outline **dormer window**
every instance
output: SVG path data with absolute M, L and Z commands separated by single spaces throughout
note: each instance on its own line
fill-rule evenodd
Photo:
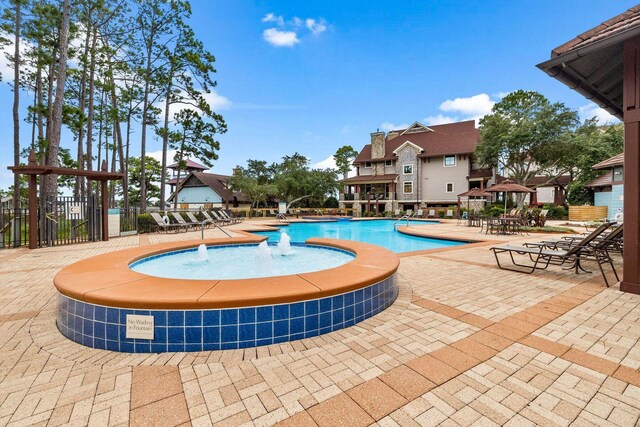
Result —
M 372 166 L 372 162 L 368 161 L 370 162 L 365 162 L 365 168 L 371 168 Z
M 413 174 L 413 165 L 411 164 L 406 164 L 408 165 L 403 165 L 403 174 L 407 175 L 412 174 Z
M 456 156 L 454 155 L 445 155 L 444 158 L 444 167 L 451 167 L 456 166 Z

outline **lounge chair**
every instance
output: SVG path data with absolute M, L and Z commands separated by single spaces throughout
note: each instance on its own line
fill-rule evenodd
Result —
M 419 218 L 423 218 L 424 214 L 423 209 L 418 209 L 416 214 L 415 216 Z
M 606 229 L 610 227 L 611 223 L 605 223 L 600 226 L 590 234 L 583 239 L 579 241 L 571 248 L 567 250 L 552 250 L 541 244 L 538 248 L 523 246 L 498 246 L 490 248 L 494 253 L 497 264 L 499 268 L 512 271 L 530 274 L 537 270 L 544 270 L 550 265 L 563 265 L 570 263 L 569 269 L 574 269 L 576 274 L 580 271 L 588 272 L 581 267 L 581 261 L 595 261 L 598 265 L 607 287 L 609 286 L 607 278 L 601 264 L 608 263 L 611 267 L 618 281 L 618 276 L 614 266 L 613 261 L 608 252 L 608 247 L 611 242 L 603 239 L 596 243 L 596 240 Z M 500 262 L 498 255 L 507 252 L 510 256 L 512 264 L 518 268 L 512 268 L 503 266 Z M 528 256 L 532 263 L 528 265 L 526 264 L 517 263 L 514 258 L 513 253 Z
M 182 225 L 186 227 L 190 227 L 194 228 L 195 227 L 200 226 L 200 224 L 196 222 L 195 224 L 186 222 L 180 213 L 176 212 L 171 212 L 172 215 L 177 222 L 177 223 Z
M 411 209 L 407 209 L 406 211 L 406 215 L 404 216 L 411 218 L 413 215 L 413 210 Z
M 202 211 L 202 215 L 204 216 L 206 220 L 211 221 L 211 223 L 217 226 L 225 225 L 224 222 L 223 222 L 218 219 L 214 218 L 206 211 Z
M 226 218 L 222 216 L 220 211 L 211 210 L 210 212 L 218 222 L 221 225 L 230 225 L 236 223 L 230 219 Z
M 200 227 L 204 224 L 206 226 L 210 227 L 215 224 L 214 223 L 214 222 L 207 219 L 203 221 L 199 221 L 192 212 L 186 212 L 186 214 L 188 218 L 190 223 Z
M 223 218 L 231 220 L 234 223 L 238 223 L 243 222 L 244 218 L 232 215 L 231 211 L 230 211 L 222 209 L 218 212 L 222 215 Z
M 150 214 L 152 218 L 156 223 L 158 230 L 161 230 L 167 232 L 171 231 L 178 232 L 182 230 L 187 231 L 187 226 L 180 224 L 174 224 L 166 222 L 157 212 L 151 212 Z
M 401 215 L 401 210 L 399 209 L 395 209 L 393 214 L 392 217 L 395 218 L 399 218 Z
M 430 209 L 428 212 L 427 217 L 430 218 L 435 218 L 436 215 L 435 210 L 436 209 Z
M 453 214 L 453 210 L 449 209 L 450 210 L 446 210 L 445 217 L 446 218 L 448 218 L 453 219 L 454 215 Z

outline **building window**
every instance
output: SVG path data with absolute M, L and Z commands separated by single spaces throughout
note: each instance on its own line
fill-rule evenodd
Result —
M 456 166 L 456 156 L 454 155 L 445 155 L 444 158 L 444 167 L 451 167 Z
M 453 183 L 449 182 L 451 183 L 446 183 L 446 192 L 449 193 L 453 193 L 454 191 L 454 183 Z
M 365 168 L 371 168 L 372 166 L 372 162 L 365 162 Z
M 621 166 L 617 166 L 613 168 L 613 182 L 622 182 L 624 177 L 623 176 L 623 167 Z
M 385 162 L 385 166 L 387 166 L 388 167 L 393 166 L 393 161 L 391 160 L 386 160 Z
M 413 174 L 413 165 L 409 164 L 403 166 L 403 174 L 407 175 L 408 174 Z
M 403 193 L 406 194 L 412 194 L 413 192 L 413 182 L 411 181 L 407 181 L 403 182 Z

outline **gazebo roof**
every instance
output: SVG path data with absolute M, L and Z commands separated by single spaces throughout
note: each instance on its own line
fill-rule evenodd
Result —
M 539 68 L 608 111 L 619 119 L 623 119 L 623 52 L 622 45 L 624 41 L 640 35 L 640 6 L 634 6 L 625 12 L 609 20 L 554 49 L 551 54 L 551 59 L 537 65 Z

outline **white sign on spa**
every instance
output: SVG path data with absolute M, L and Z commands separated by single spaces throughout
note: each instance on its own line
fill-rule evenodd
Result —
M 147 339 L 154 340 L 154 317 L 145 315 L 126 315 L 126 338 L 139 339 Z

